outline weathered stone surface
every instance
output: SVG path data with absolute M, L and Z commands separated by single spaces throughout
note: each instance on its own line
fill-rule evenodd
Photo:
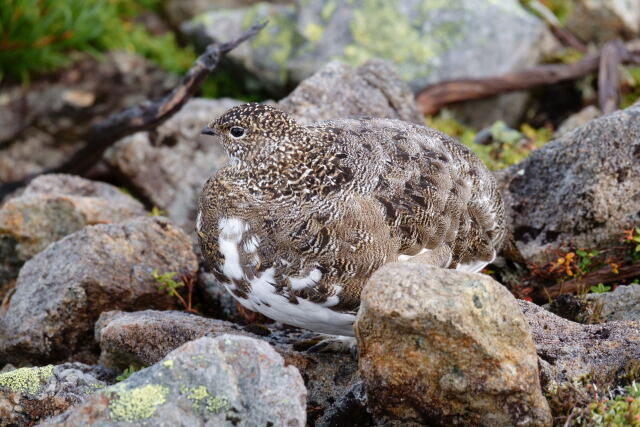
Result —
M 570 132 L 586 124 L 590 121 L 595 119 L 601 116 L 602 114 L 598 108 L 592 105 L 591 105 L 584 108 L 583 109 L 567 118 L 557 129 L 554 134 L 554 138 L 557 138 Z
M 204 182 L 228 160 L 216 137 L 200 135 L 202 127 L 223 112 L 242 102 L 229 99 L 214 100 L 200 99 L 192 99 L 175 115 L 152 132 L 139 132 L 118 142 L 105 156 L 109 164 L 154 205 L 165 211 L 168 217 L 190 234 L 194 231 L 197 199 Z
M 150 99 L 158 98 L 175 85 L 178 77 L 160 69 L 142 57 L 123 51 L 106 53 L 101 60 L 90 54 L 75 57 L 72 65 L 45 79 L 33 81 L 27 86 L 4 87 L 0 99 L 0 183 L 19 179 L 29 174 L 60 165 L 85 143 L 84 139 L 90 127 L 112 113 Z
M 613 385 L 619 380 L 618 375 L 624 375 L 624 371 L 640 359 L 640 323 L 631 321 L 606 323 L 594 325 L 582 325 L 559 317 L 532 303 L 518 300 L 526 319 L 530 326 L 537 352 L 541 359 L 549 364 L 543 376 L 546 390 L 552 390 L 555 386 L 564 382 L 585 379 L 593 382 L 602 388 Z
M 33 180 L 20 196 L 8 200 L 0 208 L 0 300 L 2 296 L 2 285 L 17 276 L 20 268 L 26 261 L 45 248 L 51 243 L 88 225 L 118 222 L 145 214 L 144 208 L 141 203 L 108 184 L 87 180 L 73 175 L 51 174 L 41 176 Z
M 612 40 L 619 37 L 632 38 L 640 36 L 640 9 L 636 0 L 572 0 L 569 14 L 565 22 L 566 27 L 582 40 L 588 42 L 592 41 L 601 42 Z
M 386 118 L 393 118 L 423 124 L 424 120 L 419 112 L 412 92 L 408 86 L 396 73 L 390 62 L 379 60 L 370 60 L 359 67 L 352 68 L 338 62 L 329 63 L 313 75 L 300 83 L 292 93 L 278 103 L 279 107 L 293 115 L 302 123 L 309 124 L 318 121 L 340 118 L 360 117 L 364 116 Z
M 302 378 L 294 366 L 285 366 L 283 358 L 268 344 L 252 338 L 230 335 L 223 335 L 214 339 L 206 337 L 185 344 L 171 353 L 158 364 L 133 374 L 125 381 L 100 391 L 89 398 L 81 405 L 52 420 L 50 425 L 67 426 L 92 425 L 111 426 L 120 425 L 124 422 L 158 426 L 180 426 L 197 425 L 228 426 L 242 425 L 251 426 L 304 426 L 306 421 L 306 392 Z
M 556 258 L 552 250 L 562 242 L 572 242 L 578 248 L 602 249 L 610 245 L 617 245 L 624 230 L 640 222 L 640 120 L 640 104 L 627 109 L 596 119 L 532 152 L 524 161 L 511 167 L 501 175 L 505 205 L 510 218 L 518 247 L 528 261 L 541 264 Z
M 513 296 L 502 286 L 489 277 L 479 274 L 440 269 L 417 263 L 390 263 L 375 272 L 363 290 L 361 306 L 356 324 L 356 332 L 359 348 L 359 371 L 363 379 L 371 408 L 378 414 L 388 414 L 397 419 L 427 423 L 481 425 L 551 425 L 551 418 L 548 405 L 541 392 L 538 376 L 538 360 L 528 327 Z
M 217 10 L 232 9 L 250 6 L 260 2 L 262 0 L 168 0 L 162 3 L 164 11 L 169 22 L 176 27 L 197 15 L 207 12 Z M 270 0 L 270 3 L 291 3 L 293 0 Z
M 0 312 L 0 362 L 44 362 L 62 360 L 77 351 L 91 349 L 93 345 L 93 326 L 101 312 L 116 309 L 132 310 L 150 308 L 167 308 L 174 305 L 173 299 L 160 291 L 151 274 L 154 269 L 161 273 L 173 271 L 193 275 L 197 270 L 197 262 L 188 236 L 161 217 L 142 217 L 117 224 L 89 226 L 50 245 L 26 263 L 19 273 L 14 293 Z
M 95 327 L 95 339 L 101 346 L 101 358 L 100 363 L 105 366 L 115 368 L 124 368 L 132 364 L 138 366 L 149 366 L 156 363 L 172 351 L 185 343 L 204 336 L 214 337 L 225 334 L 254 336 L 235 324 L 220 320 L 207 318 L 179 311 L 161 311 L 148 310 L 133 312 L 110 311 L 102 313 Z
M 640 322 L 640 285 L 629 285 L 627 286 L 619 286 L 611 292 L 599 293 L 591 293 L 586 295 L 586 299 L 594 305 L 602 306 L 599 310 L 599 315 L 600 319 L 606 322 L 611 321 L 623 321 L 628 320 Z
M 284 328 L 271 325 L 262 327 L 260 337 L 247 331 L 252 330 L 258 332 L 258 328 L 249 326 L 241 327 L 231 323 L 190 314 L 184 312 L 147 310 L 139 312 L 126 313 L 117 311 L 105 313 L 101 316 L 96 326 L 96 338 L 102 350 L 101 362 L 109 367 L 123 369 L 130 365 L 147 366 L 156 363 L 172 350 L 189 341 L 205 336 L 214 338 L 226 333 L 248 336 L 266 341 L 273 345 L 289 365 L 295 366 L 303 376 L 308 392 L 309 419 L 312 421 L 334 406 L 336 400 L 346 394 L 356 379 L 357 365 L 350 354 L 298 352 L 293 347 L 309 338 L 309 334 L 295 328 Z
M 415 90 L 434 82 L 455 78 L 495 75 L 530 65 L 538 60 L 545 28 L 541 22 L 524 10 L 516 0 L 491 1 L 459 0 L 444 2 L 397 0 L 360 0 L 348 2 L 312 0 L 297 2 L 296 7 L 261 3 L 250 8 L 219 11 L 203 14 L 181 27 L 183 31 L 203 43 L 212 40 L 227 40 L 236 36 L 252 22 L 270 20 L 270 25 L 249 42 L 231 52 L 229 56 L 257 75 L 270 87 L 282 87 L 288 82 L 296 83 L 313 74 L 329 61 L 337 59 L 355 67 L 375 57 L 390 60 L 398 67 L 398 73 Z
M 33 424 L 63 412 L 69 408 L 82 402 L 90 395 L 99 389 L 105 387 L 112 378 L 112 373 L 104 368 L 88 366 L 81 363 L 66 363 L 61 365 L 32 368 L 22 368 L 0 374 L 0 426 L 25 426 Z

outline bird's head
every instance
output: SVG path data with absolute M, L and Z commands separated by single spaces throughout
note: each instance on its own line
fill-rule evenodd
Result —
M 272 106 L 256 103 L 250 103 L 233 107 L 201 129 L 203 134 L 220 136 L 224 147 L 233 162 L 244 161 L 252 155 L 268 146 L 287 140 L 299 127 L 298 123 L 286 113 Z

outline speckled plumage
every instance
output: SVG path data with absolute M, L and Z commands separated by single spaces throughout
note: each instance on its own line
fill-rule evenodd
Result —
M 352 335 L 351 327 L 363 285 L 373 272 L 386 262 L 405 260 L 476 271 L 494 258 L 505 237 L 504 209 L 492 175 L 470 150 L 443 134 L 426 127 L 396 120 L 363 118 L 328 121 L 305 127 L 274 107 L 257 104 L 246 104 L 232 109 L 208 125 L 210 132 L 219 134 L 231 160 L 230 164 L 216 173 L 204 186 L 200 200 L 197 229 L 204 257 L 213 273 L 245 307 L 286 323 L 326 333 Z M 242 138 L 233 138 L 231 128 L 245 129 Z

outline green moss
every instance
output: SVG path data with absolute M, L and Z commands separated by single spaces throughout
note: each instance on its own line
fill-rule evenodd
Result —
M 609 399 L 600 399 L 588 405 L 587 408 L 581 410 L 575 418 L 574 425 L 585 426 L 640 426 L 640 385 L 634 383 L 624 389 L 624 393 L 613 398 Z
M 53 365 L 47 365 L 47 366 L 35 368 L 20 368 L 6 373 L 0 374 L 0 388 L 6 388 L 13 392 L 20 392 L 30 394 L 32 395 L 37 393 L 53 374 Z
M 225 396 L 211 396 L 206 387 L 204 386 L 199 386 L 195 387 L 181 387 L 180 392 L 193 402 L 193 409 L 198 410 L 202 408 L 208 412 L 212 413 L 216 413 L 228 406 L 228 398 Z
M 130 389 L 117 391 L 111 398 L 109 404 L 110 418 L 116 421 L 123 421 L 132 422 L 151 417 L 155 412 L 158 406 L 166 402 L 166 398 L 169 391 L 165 386 L 149 384 L 144 386 Z

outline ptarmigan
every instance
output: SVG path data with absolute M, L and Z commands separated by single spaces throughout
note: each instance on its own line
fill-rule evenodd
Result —
M 201 193 L 196 227 L 205 261 L 216 277 L 243 306 L 280 322 L 328 334 L 353 336 L 353 325 L 360 301 L 361 290 L 373 272 L 385 263 L 408 260 L 467 271 L 478 271 L 494 259 L 505 237 L 505 221 L 503 204 L 492 175 L 471 151 L 444 134 L 426 127 L 391 119 L 343 119 L 302 126 L 285 113 L 271 106 L 252 103 L 232 108 L 203 129 L 203 133 L 220 135 L 231 162 L 209 179 Z

